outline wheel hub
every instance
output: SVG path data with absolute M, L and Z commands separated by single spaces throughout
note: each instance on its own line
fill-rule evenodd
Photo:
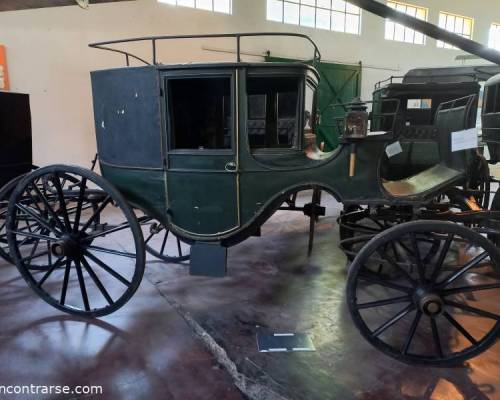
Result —
M 443 311 L 444 305 L 442 298 L 436 293 L 426 293 L 418 297 L 418 305 L 421 311 L 428 316 L 433 317 L 440 315 Z
M 66 237 L 56 242 L 51 245 L 51 251 L 53 255 L 57 257 L 61 257 L 65 256 L 71 258 L 77 257 L 82 253 L 82 249 L 78 241 L 70 237 Z

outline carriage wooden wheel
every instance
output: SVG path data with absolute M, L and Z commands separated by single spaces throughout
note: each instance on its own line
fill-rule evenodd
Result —
M 415 221 L 402 224 L 383 232 L 368 243 L 360 252 L 352 264 L 347 286 L 347 302 L 354 321 L 364 337 L 373 345 L 384 353 L 404 362 L 444 366 L 457 364 L 482 352 L 494 343 L 500 333 L 500 304 L 494 300 L 500 295 L 500 258 L 496 247 L 483 236 L 466 227 L 448 222 Z M 431 251 L 430 238 L 439 241 L 439 251 Z
M 9 202 L 7 224 L 9 246 L 13 257 L 22 276 L 39 296 L 54 307 L 70 313 L 91 316 L 101 316 L 113 312 L 125 304 L 137 289 L 143 276 L 145 257 L 144 241 L 139 224 L 129 205 L 115 188 L 93 172 L 77 167 L 56 165 L 42 168 L 22 179 L 14 191 Z
M 190 259 L 190 245 L 183 241 L 166 227 L 156 220 L 149 219 L 141 223 L 147 252 L 157 258 L 167 263 L 179 263 Z

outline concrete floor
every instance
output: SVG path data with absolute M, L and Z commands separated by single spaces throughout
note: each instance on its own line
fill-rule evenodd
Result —
M 356 331 L 347 312 L 344 299 L 346 260 L 338 245 L 336 218 L 340 207 L 326 196 L 327 215 L 319 221 L 313 256 L 306 258 L 308 221 L 301 213 L 279 212 L 262 227 L 262 237 L 251 239 L 229 250 L 229 275 L 222 279 L 189 277 L 186 265 L 165 264 L 149 259 L 142 285 L 132 300 L 116 313 L 98 320 L 85 320 L 62 314 L 34 296 L 12 266 L 2 263 L 0 270 L 0 385 L 31 384 L 103 385 L 102 399 L 240 399 L 245 397 L 238 388 L 252 397 L 266 399 L 408 399 L 463 400 L 500 399 L 500 343 L 460 368 L 444 369 L 411 367 L 392 360 L 371 347 Z M 255 336 L 259 328 L 276 332 L 307 332 L 312 336 L 317 351 L 308 353 L 258 353 Z

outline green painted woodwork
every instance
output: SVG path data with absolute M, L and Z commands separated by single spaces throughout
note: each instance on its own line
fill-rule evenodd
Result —
M 165 221 L 166 209 L 165 182 L 165 172 L 161 170 L 119 168 L 121 167 L 113 166 L 100 162 L 101 175 L 114 185 L 122 193 L 129 203 L 161 221 Z
M 341 134 L 337 120 L 344 118 L 346 110 L 340 105 L 350 102 L 356 97 L 361 96 L 361 85 L 362 69 L 361 64 L 357 65 L 352 65 L 324 62 L 316 63 L 315 67 L 320 75 L 320 80 L 317 93 L 317 107 L 320 118 L 320 123 L 316 126 L 317 141 L 319 145 L 323 141 L 325 145 L 325 151 L 330 151 L 336 148 L 339 144 L 339 139 Z M 295 60 L 268 56 L 265 61 L 272 62 L 298 62 Z
M 130 203 L 163 222 L 168 223 L 171 230 L 186 240 L 209 241 L 220 241 L 226 245 L 233 245 L 253 234 L 274 212 L 288 195 L 303 189 L 317 187 L 329 192 L 340 201 L 349 204 L 420 204 L 436 195 L 428 188 L 444 188 L 451 180 L 448 175 L 437 169 L 416 180 L 410 197 L 398 197 L 387 192 L 379 175 L 386 146 L 394 141 L 393 133 L 371 136 L 355 142 L 357 157 L 355 176 L 349 177 L 348 171 L 353 142 L 340 142 L 338 147 L 330 152 L 314 152 L 309 158 L 303 147 L 296 149 L 277 149 L 251 150 L 248 144 L 247 131 L 247 102 L 246 87 L 247 73 L 251 72 L 253 76 L 295 76 L 300 73 L 304 78 L 314 76 L 312 68 L 303 64 L 241 64 L 233 64 L 234 76 L 232 150 L 181 150 L 167 151 L 168 135 L 168 123 L 165 119 L 167 106 L 160 93 L 158 98 L 163 112 L 161 138 L 164 167 L 155 169 L 122 167 L 101 162 L 101 169 L 104 177 L 117 187 Z M 161 79 L 170 73 L 168 68 L 159 66 L 156 72 Z M 453 177 L 453 183 L 462 176 L 459 170 Z M 221 66 L 213 65 L 214 73 L 220 72 Z M 228 72 L 228 66 L 224 65 L 224 73 Z M 183 66 L 184 70 L 197 66 Z M 301 103 L 304 93 L 300 93 Z
M 168 204 L 170 223 L 178 227 L 189 234 L 202 235 L 219 235 L 238 227 L 238 206 L 236 174 L 224 171 L 209 171 L 200 169 L 196 171 L 169 171 L 167 183 Z

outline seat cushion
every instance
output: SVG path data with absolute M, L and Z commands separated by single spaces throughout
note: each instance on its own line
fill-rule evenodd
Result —
M 405 179 L 393 181 L 386 181 L 382 183 L 386 191 L 393 197 L 408 197 L 422 195 L 429 193 L 437 192 L 444 187 L 452 185 L 461 180 L 464 176 L 464 172 L 449 168 L 441 164 L 438 164 L 415 175 Z

